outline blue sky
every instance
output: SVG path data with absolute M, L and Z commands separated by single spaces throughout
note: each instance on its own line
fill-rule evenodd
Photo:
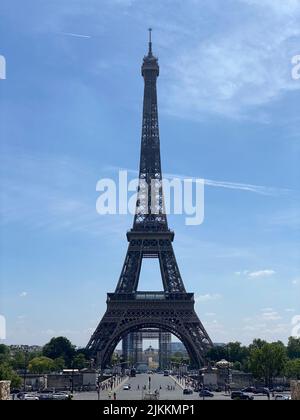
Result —
M 7 59 L 7 79 L 0 81 L 0 169 L 1 173 L 0 294 L 1 312 L 7 319 L 7 343 L 43 344 L 53 336 L 66 335 L 77 345 L 85 345 L 105 310 L 106 293 L 115 289 L 127 248 L 125 233 L 132 223 L 132 216 L 99 216 L 96 212 L 96 182 L 103 177 L 118 177 L 117 168 L 137 169 L 139 157 L 143 83 L 140 73 L 141 60 L 146 51 L 147 27 L 153 26 L 154 51 L 159 58 L 161 72 L 158 82 L 162 162 L 165 173 L 204 178 L 210 181 L 205 190 L 205 222 L 200 226 L 192 227 L 184 225 L 184 216 L 171 216 L 168 223 L 176 233 L 174 248 L 186 288 L 196 295 L 196 310 L 213 340 L 220 342 L 235 340 L 248 343 L 255 337 L 286 341 L 292 330 L 291 321 L 293 316 L 300 313 L 300 273 L 299 236 L 300 220 L 299 187 L 300 119 L 299 114 L 300 80 L 293 80 L 291 58 L 300 53 L 300 0 L 155 0 L 76 0 L 28 1 L 1 0 L 0 54 Z M 141 280 L 141 289 L 161 288 L 157 265 L 145 264 Z

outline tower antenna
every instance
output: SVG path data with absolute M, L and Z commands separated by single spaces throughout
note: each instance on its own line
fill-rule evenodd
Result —
M 152 55 L 152 28 L 150 28 L 148 29 L 149 33 L 149 55 Z

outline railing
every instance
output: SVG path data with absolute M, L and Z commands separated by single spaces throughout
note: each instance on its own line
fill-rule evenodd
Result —
M 145 292 L 125 293 L 108 293 L 107 297 L 109 301 L 130 301 L 137 300 L 158 301 L 164 300 L 171 301 L 193 301 L 194 297 L 194 293 L 178 293 L 158 292 L 154 292 L 149 291 Z

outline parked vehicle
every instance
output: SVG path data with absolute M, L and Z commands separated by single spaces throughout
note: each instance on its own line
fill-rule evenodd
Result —
M 256 390 L 256 394 L 258 394 L 269 395 L 270 393 L 270 392 L 269 388 L 263 387 L 261 388 L 257 388 Z
M 21 399 L 24 400 L 39 400 L 39 398 L 37 394 L 25 393 Z
M 42 391 L 41 392 L 39 395 L 39 400 L 53 400 L 53 396 L 54 392 L 51 390 L 46 389 Z
M 189 395 L 193 394 L 193 390 L 190 388 L 186 388 L 183 390 L 183 394 L 185 395 Z
M 53 398 L 51 399 L 56 400 L 69 400 L 70 398 L 69 394 L 66 392 L 57 392 L 53 394 Z
M 242 388 L 242 392 L 247 393 L 251 393 L 255 394 L 257 393 L 257 389 L 255 387 L 249 386 L 251 387 L 247 387 L 243 389 Z
M 254 397 L 247 394 L 241 391 L 233 391 L 231 394 L 231 399 L 234 400 L 254 400 Z
M 282 400 L 280 401 L 287 400 L 291 400 L 291 397 L 287 395 L 276 395 L 275 398 L 275 400 Z
M 269 391 L 272 392 L 277 392 L 281 393 L 284 392 L 284 387 L 280 386 L 277 386 L 273 388 Z
M 214 397 L 214 394 L 210 391 L 206 389 L 204 389 L 200 391 L 199 396 L 200 397 Z

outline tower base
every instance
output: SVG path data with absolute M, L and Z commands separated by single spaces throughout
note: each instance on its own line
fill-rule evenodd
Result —
M 177 293 L 171 294 L 164 292 L 136 292 L 129 294 L 111 293 L 107 295 L 107 310 L 90 340 L 87 347 L 98 366 L 104 368 L 110 364 L 110 360 L 114 350 L 121 339 L 130 333 L 138 331 L 144 328 L 157 328 L 163 331 L 168 331 L 177 337 L 185 346 L 194 366 L 199 367 L 203 366 L 205 362 L 205 355 L 208 349 L 212 346 L 212 342 L 199 319 L 194 309 L 194 295 L 191 293 Z

